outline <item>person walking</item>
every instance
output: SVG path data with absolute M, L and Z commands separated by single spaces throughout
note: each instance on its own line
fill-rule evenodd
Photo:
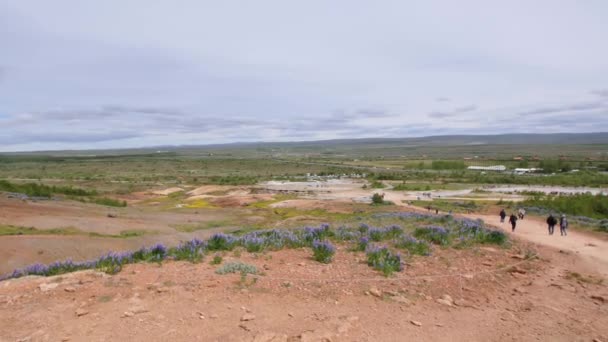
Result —
M 566 218 L 565 214 L 562 214 L 560 220 L 559 225 L 560 223 L 560 232 L 562 236 L 566 236 L 567 234 L 568 222 Z
M 557 223 L 557 221 L 553 214 L 550 214 L 546 221 L 546 222 L 548 225 L 548 227 L 549 235 L 553 235 L 555 226 Z
M 506 217 L 506 213 L 504 209 L 503 208 L 500 212 L 500 222 L 503 223 L 504 223 L 505 217 Z
M 510 222 L 512 227 L 512 232 L 514 232 L 516 227 L 516 223 L 518 219 L 514 212 L 512 213 L 509 220 L 509 224 Z
M 523 221 L 525 214 L 525 209 L 523 208 L 519 208 L 518 213 L 519 219 L 522 219 Z

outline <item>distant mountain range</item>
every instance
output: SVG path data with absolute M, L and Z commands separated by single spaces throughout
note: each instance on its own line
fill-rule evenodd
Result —
M 412 153 L 428 153 L 427 149 L 436 150 L 441 150 L 445 147 L 456 148 L 464 153 L 493 149 L 505 150 L 507 145 L 511 145 L 513 149 L 518 150 L 526 149 L 521 145 L 526 145 L 534 150 L 545 149 L 553 145 L 596 145 L 590 149 L 604 153 L 604 147 L 599 145 L 608 145 L 608 132 L 598 132 L 596 133 L 567 133 L 537 134 L 521 133 L 494 135 L 448 135 L 406 138 L 377 138 L 343 139 L 312 141 L 275 142 L 240 142 L 221 144 L 195 145 L 175 145 L 120 149 L 51 151 L 5 153 L 5 155 L 40 155 L 91 156 L 135 154 L 146 154 L 162 152 L 193 153 L 231 153 L 237 151 L 247 154 L 254 150 L 269 152 L 278 151 L 293 153 L 311 153 L 321 151 L 347 152 L 362 151 L 369 153 L 386 153 L 396 155 L 404 154 L 404 150 L 408 150 Z M 558 153 L 563 148 L 551 148 Z
M 596 133 L 561 133 L 545 134 L 521 133 L 494 135 L 448 135 L 405 138 L 377 138 L 343 139 L 312 141 L 284 142 L 264 142 L 236 143 L 213 145 L 208 145 L 204 147 L 220 147 L 224 146 L 233 148 L 238 146 L 243 147 L 255 145 L 268 147 L 273 146 L 281 147 L 308 146 L 320 145 L 324 146 L 337 145 L 378 145 L 443 146 L 490 145 L 525 145 L 566 144 L 570 145 L 575 144 L 608 144 L 608 132 L 600 132 Z

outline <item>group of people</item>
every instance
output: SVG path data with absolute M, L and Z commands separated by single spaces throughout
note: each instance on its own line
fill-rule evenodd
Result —
M 568 222 L 566 217 L 563 213 L 558 221 L 553 214 L 550 214 L 547 219 L 546 222 L 548 226 L 549 235 L 553 235 L 555 227 L 559 222 L 560 232 L 563 237 L 567 235 Z M 508 221 L 511 225 L 513 233 L 515 230 L 518 219 L 523 219 L 525 215 L 525 211 L 522 207 L 518 211 L 517 217 L 513 212 L 510 216 Z M 505 219 L 507 215 L 505 210 L 503 209 L 499 213 L 501 223 L 504 223 Z
M 558 220 L 552 215 L 554 214 L 550 214 L 547 219 L 546 222 L 548 225 L 549 235 L 553 235 L 555 227 L 558 223 Z M 559 220 L 560 232 L 562 236 L 566 236 L 567 234 L 568 222 L 566 216 L 562 214 Z

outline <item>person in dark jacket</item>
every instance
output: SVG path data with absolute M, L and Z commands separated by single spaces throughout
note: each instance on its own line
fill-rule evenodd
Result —
M 566 236 L 567 234 L 568 222 L 565 215 L 563 214 L 562 213 L 560 220 L 559 225 L 560 223 L 560 232 L 562 236 Z
M 552 215 L 554 214 L 550 214 L 546 221 L 546 222 L 548 225 L 548 227 L 549 235 L 553 235 L 555 226 L 557 223 L 557 219 Z
M 514 212 L 512 213 L 509 220 L 509 224 L 510 222 L 512 227 L 512 232 L 514 232 L 516 227 L 516 223 L 518 219 Z
M 506 217 L 506 213 L 504 209 L 503 208 L 500 212 L 500 220 L 501 218 L 500 222 L 503 223 L 504 223 L 505 217 Z

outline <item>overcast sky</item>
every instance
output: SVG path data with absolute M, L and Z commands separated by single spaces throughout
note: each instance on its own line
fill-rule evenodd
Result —
M 279 141 L 369 137 L 402 137 L 460 133 L 559 132 L 608 131 L 608 0 L 540 1 L 404 1 L 311 0 L 301 1 L 156 1 L 146 0 L 62 1 L 0 0 L 0 151 L 134 147 L 173 144 L 202 144 L 244 141 Z

